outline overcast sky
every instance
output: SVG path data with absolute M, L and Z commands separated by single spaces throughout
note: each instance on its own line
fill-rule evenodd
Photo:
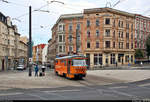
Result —
M 64 2 L 64 5 L 56 2 L 48 5 L 41 9 L 42 10 L 47 10 L 51 12 L 49 13 L 43 12 L 39 12 L 37 11 L 32 13 L 32 38 L 34 42 L 35 45 L 42 43 L 48 43 L 48 41 L 51 37 L 51 30 L 52 26 L 56 23 L 56 21 L 61 14 L 75 13 L 79 13 L 83 12 L 83 9 L 90 8 L 106 7 L 106 2 L 108 7 L 112 6 L 119 1 L 119 0 L 56 0 L 59 1 Z M 2 12 L 5 16 L 9 16 L 12 18 L 16 18 L 22 21 L 20 22 L 16 20 L 12 20 L 13 24 L 17 25 L 19 33 L 23 36 L 25 36 L 26 34 L 27 38 L 29 33 L 28 26 L 28 20 L 29 14 L 28 16 L 29 9 L 29 5 L 33 6 L 32 7 L 32 10 L 35 10 L 47 4 L 47 1 L 52 1 L 50 0 L 6 0 L 11 3 L 5 3 L 0 0 L 0 12 Z M 132 13 L 136 13 L 144 15 L 150 17 L 150 0 L 120 0 L 121 1 L 118 5 L 113 8 L 118 9 L 123 11 L 126 11 Z

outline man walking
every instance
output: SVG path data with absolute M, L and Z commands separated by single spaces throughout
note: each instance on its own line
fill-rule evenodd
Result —
M 38 73 L 39 69 L 37 64 L 35 67 L 35 76 L 38 76 Z

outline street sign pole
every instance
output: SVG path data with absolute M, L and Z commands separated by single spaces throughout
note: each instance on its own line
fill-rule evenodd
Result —
M 32 56 L 32 18 L 31 11 L 32 13 L 31 8 L 31 6 L 29 6 L 29 51 L 28 49 L 29 53 L 29 60 L 30 58 L 29 63 L 29 76 L 32 76 L 32 60 L 31 62 Z

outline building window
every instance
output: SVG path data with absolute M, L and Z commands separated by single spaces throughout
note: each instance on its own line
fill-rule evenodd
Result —
M 80 35 L 77 36 L 77 41 L 80 41 Z
M 125 58 L 125 61 L 128 62 L 129 62 L 129 56 L 128 54 Z
M 113 48 L 115 48 L 115 42 L 113 42 Z
M 98 38 L 99 34 L 99 30 L 96 30 L 96 35 Z
M 72 42 L 72 35 L 69 35 L 69 42 Z
M 110 18 L 106 18 L 105 21 L 105 23 L 106 25 L 110 25 Z
M 122 30 L 121 37 L 122 39 L 123 37 L 123 32 Z
M 110 29 L 106 29 L 105 31 L 105 35 L 106 37 L 110 37 Z
M 123 20 L 121 23 L 121 27 L 123 28 Z
M 99 20 L 97 18 L 96 22 L 96 26 L 99 26 Z
M 65 25 L 59 25 L 59 29 L 58 27 L 59 31 L 64 31 L 65 29 Z
M 126 28 L 129 29 L 129 24 L 130 23 L 126 22 Z
M 111 64 L 115 64 L 115 54 L 111 54 Z
M 80 49 L 80 45 L 77 46 L 77 50 L 79 53 Z
M 113 38 L 115 38 L 115 31 L 113 31 Z
M 59 35 L 59 42 L 62 42 L 62 35 Z
M 105 48 L 110 48 L 110 41 L 105 41 Z
M 129 43 L 126 43 L 126 49 L 129 49 Z
M 131 38 L 133 41 L 133 33 L 131 33 Z
M 73 50 L 73 46 L 69 46 L 69 52 L 72 52 Z
M 59 52 L 62 52 L 62 46 L 59 46 Z
M 87 42 L 87 48 L 90 48 L 90 42 Z
M 133 31 L 133 23 L 131 26 L 131 31 Z
M 129 39 L 129 33 L 127 32 L 126 34 L 126 38 Z
M 87 27 L 90 27 L 90 20 L 87 20 Z
M 102 56 L 103 58 L 102 54 L 94 54 L 94 65 L 102 65 Z
M 113 22 L 113 27 L 115 27 L 115 19 Z
M 65 52 L 65 46 L 63 46 L 63 52 Z
M 87 37 L 90 37 L 90 31 L 88 29 L 87 33 Z
M 70 24 L 69 27 L 69 31 L 72 31 L 72 24 Z
M 120 28 L 120 21 L 119 19 L 118 25 Z
M 123 42 L 119 42 L 119 49 L 123 49 Z
M 80 24 L 77 24 L 77 30 L 80 30 Z
M 133 49 L 133 43 L 131 43 L 131 49 Z
M 119 38 L 121 38 L 121 33 L 120 30 L 118 36 L 119 34 Z
M 133 56 L 131 54 L 131 62 L 133 62 Z
M 96 41 L 96 48 L 99 48 L 99 41 Z

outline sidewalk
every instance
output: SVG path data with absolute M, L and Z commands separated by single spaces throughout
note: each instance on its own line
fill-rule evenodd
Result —
M 127 66 L 129 65 L 116 66 L 118 67 L 114 66 L 105 66 L 103 67 L 97 66 L 94 68 L 88 69 L 91 70 L 124 70 L 137 69 L 143 69 L 141 68 L 145 69 L 149 69 L 150 71 L 150 64 L 145 64 L 147 65 L 133 65 Z
M 88 75 L 95 75 L 104 77 L 109 78 L 117 79 L 126 81 L 127 82 L 132 82 L 139 81 L 147 79 L 150 79 L 150 70 L 90 70 L 89 72 L 88 70 Z

